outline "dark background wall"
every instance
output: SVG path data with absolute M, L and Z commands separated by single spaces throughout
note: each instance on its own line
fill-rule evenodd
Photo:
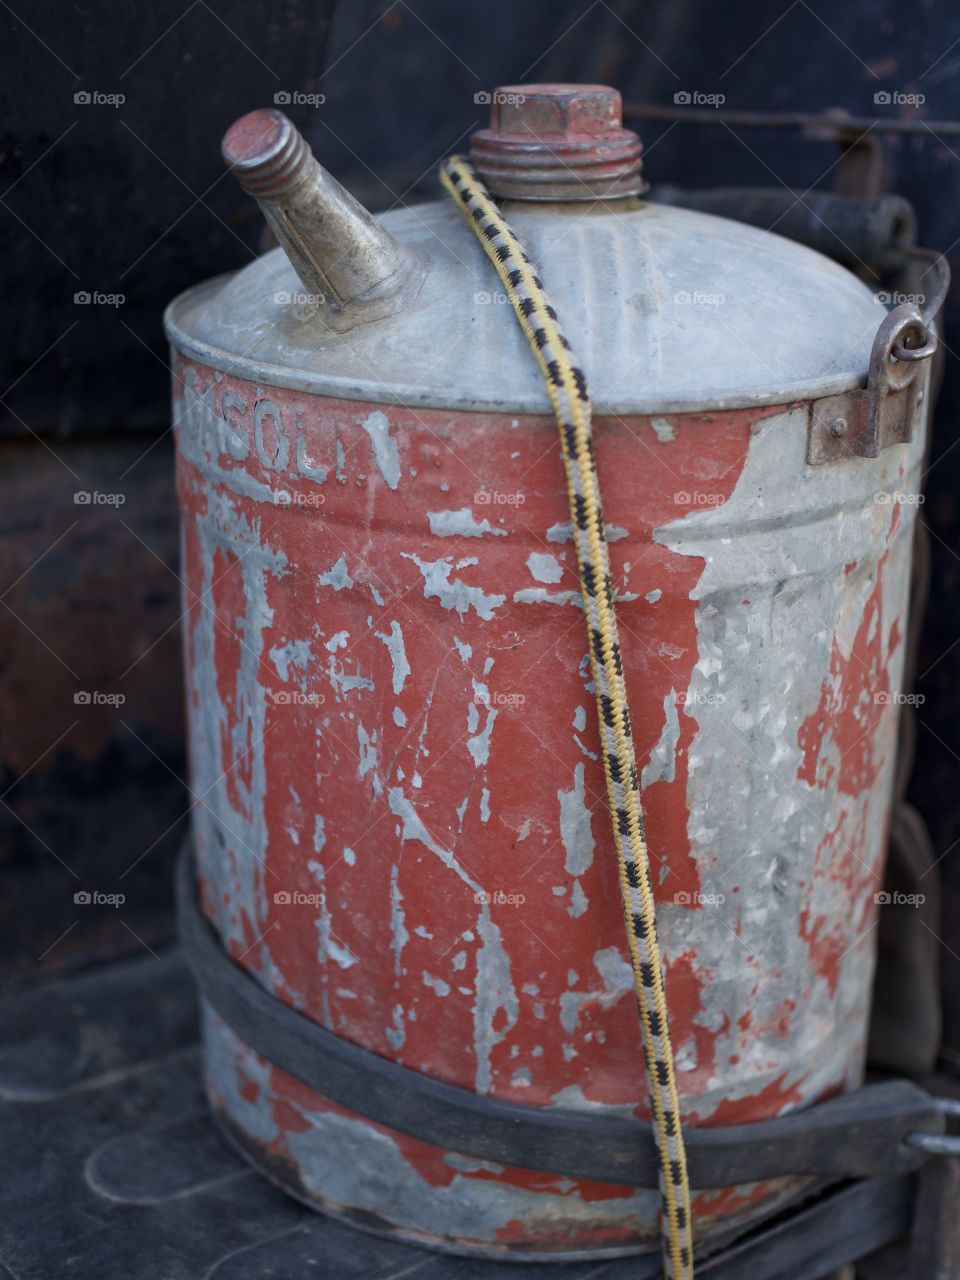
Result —
M 232 118 L 285 92 L 324 95 L 322 105 L 288 108 L 326 165 L 375 210 L 434 197 L 436 163 L 486 120 L 475 95 L 498 84 L 537 79 L 612 82 L 630 100 L 672 106 L 678 92 L 723 95 L 725 110 L 814 112 L 838 107 L 855 116 L 960 119 L 960 11 L 943 0 L 906 6 L 872 0 L 760 3 L 496 0 L 475 8 L 434 1 L 237 0 L 13 2 L 0 7 L 2 138 L 0 145 L 0 219 L 3 331 L 0 347 L 0 719 L 0 971 L 9 983 L 171 937 L 169 871 L 193 798 L 185 789 L 177 624 L 180 609 L 163 308 L 179 289 L 247 262 L 260 244 L 262 220 L 221 167 L 218 141 Z M 917 759 L 911 794 L 930 827 L 945 889 L 943 961 L 947 992 L 960 991 L 960 929 L 950 924 L 960 887 L 954 848 L 960 837 L 960 644 L 956 421 L 960 371 L 951 347 L 960 328 L 955 292 L 947 308 L 945 379 L 937 414 L 922 521 L 931 533 L 932 591 L 919 659 Z M 656 183 L 832 187 L 838 148 L 824 136 L 713 125 L 644 124 L 647 175 Z M 884 137 L 889 187 L 916 203 L 922 241 L 954 255 L 960 232 L 960 145 L 926 124 L 914 137 Z M 77 904 L 74 894 L 92 889 L 126 895 L 122 908 Z M 948 1001 L 947 1045 L 960 1046 L 960 1018 Z M 882 90 L 926 99 L 900 106 L 874 100 Z M 109 495 L 109 501 L 77 501 L 83 493 Z

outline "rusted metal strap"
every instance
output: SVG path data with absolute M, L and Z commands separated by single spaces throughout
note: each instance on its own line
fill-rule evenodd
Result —
M 657 1187 L 659 1162 L 652 1127 L 639 1119 L 556 1108 L 533 1108 L 498 1101 L 444 1083 L 371 1052 L 324 1029 L 269 994 L 256 980 L 231 960 L 199 906 L 193 858 L 187 848 L 178 868 L 178 909 L 183 949 L 205 1000 L 242 1041 L 275 1066 L 332 1101 L 396 1131 L 465 1155 L 577 1179 L 648 1188 Z M 687 1153 L 691 1185 L 702 1190 L 793 1174 L 833 1180 L 911 1171 L 929 1157 L 906 1140 L 913 1134 L 942 1134 L 945 1122 L 937 1101 L 906 1080 L 868 1086 L 791 1115 L 751 1125 L 690 1129 Z

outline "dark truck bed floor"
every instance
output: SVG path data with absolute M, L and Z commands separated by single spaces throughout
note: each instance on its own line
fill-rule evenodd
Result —
M 195 992 L 183 960 L 175 950 L 161 957 L 126 961 L 71 977 L 52 979 L 0 1001 L 0 1280 L 401 1280 L 647 1280 L 660 1274 L 654 1257 L 574 1264 L 491 1263 L 436 1253 L 355 1231 L 313 1213 L 276 1190 L 225 1144 L 209 1115 L 201 1086 Z M 908 1230 L 913 1183 L 902 1176 L 852 1185 L 771 1224 L 697 1268 L 702 1280 L 816 1280 L 841 1264 L 900 1237 Z

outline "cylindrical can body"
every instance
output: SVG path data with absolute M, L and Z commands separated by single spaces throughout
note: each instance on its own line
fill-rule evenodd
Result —
M 258 384 L 178 356 L 175 381 L 195 840 L 204 909 L 232 958 L 277 998 L 344 1038 L 437 1079 L 492 1097 L 536 1107 L 648 1115 L 645 1077 L 556 428 L 550 417 L 352 402 Z M 860 1083 L 903 659 L 912 522 L 923 440 L 815 468 L 805 462 L 810 404 L 597 420 L 595 430 L 626 675 L 643 791 L 683 1120 L 697 1126 L 764 1120 Z M 295 1194 L 358 1224 L 456 1250 L 586 1256 L 656 1247 L 657 1193 L 491 1164 L 402 1135 L 333 1104 L 262 1059 L 209 1010 L 205 1020 L 208 1091 L 233 1136 Z M 697 1238 L 706 1239 L 779 1206 L 799 1185 L 785 1180 L 693 1194 Z

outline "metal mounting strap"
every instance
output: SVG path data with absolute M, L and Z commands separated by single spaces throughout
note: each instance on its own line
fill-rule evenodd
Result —
M 240 1039 L 268 1061 L 319 1094 L 386 1127 L 452 1151 L 482 1159 L 585 1180 L 648 1188 L 657 1187 L 659 1163 L 652 1128 L 639 1119 L 556 1108 L 535 1108 L 502 1102 L 444 1083 L 382 1057 L 328 1031 L 270 995 L 257 980 L 230 959 L 199 906 L 193 859 L 188 845 L 178 867 L 178 912 L 183 949 L 204 998 Z M 729 1186 L 789 1174 L 835 1179 L 898 1173 L 920 1167 L 929 1155 L 907 1141 L 915 1134 L 942 1135 L 946 1122 L 937 1101 L 907 1081 L 894 1081 L 865 1087 L 788 1116 L 749 1125 L 689 1129 L 687 1151 L 691 1185 L 699 1189 Z

